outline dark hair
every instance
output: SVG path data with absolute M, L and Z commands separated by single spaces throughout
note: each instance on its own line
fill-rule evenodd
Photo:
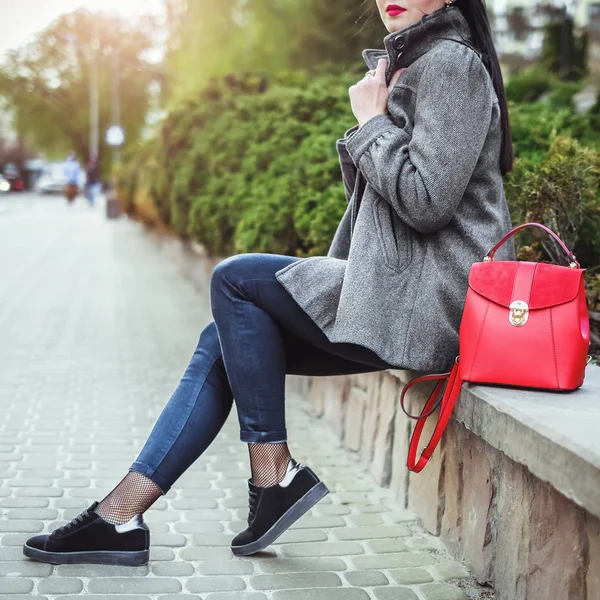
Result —
M 500 159 L 500 169 L 503 177 L 513 169 L 514 155 L 505 89 L 498 57 L 494 44 L 486 8 L 485 0 L 455 0 L 453 5 L 458 7 L 468 23 L 470 29 L 473 45 L 481 54 L 482 60 L 490 76 L 499 101 L 501 113 L 501 125 L 502 135 Z
M 495 48 L 488 18 L 485 0 L 455 0 L 452 5 L 458 7 L 468 24 L 472 40 L 472 44 L 481 55 L 482 61 L 491 78 L 499 103 L 501 114 L 501 128 L 502 134 L 500 158 L 500 169 L 503 177 L 513 169 L 514 155 L 505 89 L 498 57 Z M 373 5 L 373 0 L 364 0 L 362 6 L 366 8 L 363 14 L 369 20 L 375 17 L 377 11 Z

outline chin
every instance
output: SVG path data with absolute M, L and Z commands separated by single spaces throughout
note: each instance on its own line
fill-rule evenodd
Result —
M 403 14 L 393 18 L 386 16 L 385 22 L 385 26 L 389 33 L 393 33 L 415 22 L 414 18 L 411 19 L 407 14 Z

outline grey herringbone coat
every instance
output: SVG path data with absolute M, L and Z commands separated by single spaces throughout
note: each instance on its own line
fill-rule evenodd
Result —
M 477 52 L 471 47 L 469 26 L 457 6 L 449 6 L 427 15 L 420 21 L 384 37 L 384 50 L 365 49 L 362 55 L 369 68 L 375 68 L 379 57 L 388 58 L 387 82 L 397 69 L 405 67 L 388 99 L 388 115 L 375 116 L 361 127 L 351 127 L 337 144 L 348 204 L 327 256 L 302 259 L 276 273 L 278 280 L 332 342 L 356 343 L 371 349 L 390 365 L 422 371 L 437 371 L 449 368 L 458 352 L 458 332 L 471 264 L 480 260 L 511 227 L 499 164 L 501 141 L 500 109 L 492 81 Z M 498 260 L 514 259 L 514 246 L 509 242 L 495 255 Z

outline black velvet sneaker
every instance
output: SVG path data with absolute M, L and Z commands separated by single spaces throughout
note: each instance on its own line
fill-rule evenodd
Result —
M 248 481 L 250 498 L 249 507 L 248 528 L 233 539 L 231 546 L 233 553 L 241 556 L 253 554 L 263 550 L 270 545 L 296 521 L 330 492 L 311 469 L 298 463 L 292 459 L 289 463 L 286 475 L 282 482 L 272 487 L 259 487 Z
M 146 565 L 149 558 L 149 529 L 143 520 L 142 515 L 137 515 L 125 524 L 114 525 L 107 522 L 94 511 L 99 504 L 96 502 L 70 522 L 49 534 L 32 537 L 24 544 L 23 551 L 24 555 L 37 561 L 54 564 L 75 564 L 86 563 L 131 566 Z

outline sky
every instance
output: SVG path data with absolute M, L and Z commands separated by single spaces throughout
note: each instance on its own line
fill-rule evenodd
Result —
M 37 32 L 43 29 L 59 15 L 70 12 L 80 7 L 84 7 L 93 10 L 115 11 L 124 16 L 160 11 L 161 0 L 0 0 L 0 57 L 8 50 L 19 46 L 25 43 Z

